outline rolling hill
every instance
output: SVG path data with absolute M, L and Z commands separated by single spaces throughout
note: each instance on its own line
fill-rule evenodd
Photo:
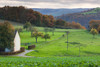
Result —
M 16 27 L 17 26 L 23 26 L 23 24 L 21 23 L 11 21 L 5 20 L 0 19 L 0 23 L 4 23 L 2 22 L 7 21 L 9 22 Z
M 41 13 L 45 15 L 49 15 L 58 16 L 65 14 L 74 13 L 84 11 L 89 9 L 87 8 L 85 8 L 81 9 L 83 8 L 71 9 L 52 9 L 44 8 L 46 9 L 42 8 L 32 8 L 32 9 Z
M 79 22 L 79 23 L 87 28 L 88 28 L 89 22 L 89 21 L 94 20 L 100 20 L 100 8 L 92 8 L 94 9 L 90 9 L 86 11 L 84 11 L 77 13 L 67 14 L 56 17 L 56 19 L 62 19 L 69 22 L 76 21 L 74 22 Z

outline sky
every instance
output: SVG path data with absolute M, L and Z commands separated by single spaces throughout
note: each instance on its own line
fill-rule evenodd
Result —
M 0 0 L 0 7 L 7 6 L 24 6 L 28 8 L 93 8 L 100 7 L 100 0 Z

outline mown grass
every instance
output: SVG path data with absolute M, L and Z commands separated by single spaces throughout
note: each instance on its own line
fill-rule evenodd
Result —
M 37 47 L 33 50 L 36 50 L 29 53 L 25 55 L 29 56 L 42 57 L 53 57 L 58 56 L 58 57 L 73 56 L 79 56 L 79 45 L 81 45 L 81 54 L 80 52 L 81 56 L 100 56 L 100 48 L 99 50 L 100 46 L 99 42 L 100 38 L 100 35 L 97 35 L 94 40 L 92 37 L 92 36 L 88 31 L 84 30 L 70 30 L 72 31 L 68 30 L 70 31 L 69 36 L 69 49 L 67 52 L 67 45 L 66 40 L 67 42 L 67 36 L 63 37 L 62 37 L 59 39 L 58 39 L 48 42 L 37 43 L 37 44 L 35 43 Z M 59 36 L 55 35 L 56 38 Z M 42 40 L 40 39 L 39 39 L 40 41 Z M 76 44 L 79 43 L 81 44 Z M 57 32 L 56 33 L 57 35 Z

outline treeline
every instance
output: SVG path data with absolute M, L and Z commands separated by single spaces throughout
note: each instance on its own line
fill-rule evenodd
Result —
M 53 23 L 54 22 L 50 21 L 54 19 L 54 17 L 50 15 L 43 15 L 40 13 L 31 9 L 28 9 L 22 6 L 16 7 L 12 7 L 6 6 L 2 8 L 0 8 L 0 19 L 8 20 L 17 22 L 22 23 L 30 22 L 31 23 L 37 26 L 41 26 L 42 24 L 42 23 L 47 22 L 48 26 L 52 25 Z M 45 24 L 42 25 L 46 25 L 47 24 Z
M 85 27 L 78 23 L 73 21 L 71 24 L 71 22 L 67 22 L 61 19 L 57 19 L 55 23 L 56 27 L 59 28 L 60 27 L 61 28 L 74 29 L 87 29 Z
M 81 29 L 86 28 L 82 26 L 78 23 L 74 23 L 76 22 L 73 23 L 70 23 L 65 21 L 61 19 L 55 20 L 55 18 L 51 15 L 44 15 L 39 12 L 35 11 L 31 9 L 26 8 L 22 6 L 17 7 L 13 6 L 15 7 L 6 6 L 1 8 L 0 9 L 0 19 L 13 21 L 25 24 L 27 22 L 29 22 L 34 25 L 38 26 L 51 27 L 55 27 L 53 26 L 61 28 L 63 27 L 64 28 L 68 28 Z
M 94 19 L 95 20 L 100 20 L 100 10 L 99 8 L 96 12 L 95 10 L 98 8 L 96 8 L 86 11 L 77 13 L 67 14 L 56 17 L 58 19 L 62 19 L 69 22 L 76 21 L 74 22 L 79 22 L 79 23 L 87 28 L 88 28 L 89 24 L 90 21 Z M 95 13 L 92 12 L 95 11 Z
M 92 28 L 95 29 L 100 33 L 100 20 L 91 20 L 89 23 L 89 28 L 92 29 Z

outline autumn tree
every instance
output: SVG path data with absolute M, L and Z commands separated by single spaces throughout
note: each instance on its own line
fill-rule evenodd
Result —
M 31 37 L 33 34 L 33 32 L 38 32 L 38 29 L 36 27 L 32 27 L 31 32 Z
M 42 37 L 43 35 L 43 33 L 39 32 L 36 30 L 32 33 L 31 37 L 35 37 L 36 41 L 37 44 L 37 41 L 38 37 Z
M 97 29 L 98 28 L 100 24 L 100 20 L 92 20 L 89 22 L 89 26 L 91 30 L 93 28 Z
M 37 26 L 41 26 L 42 14 L 40 12 L 34 11 L 34 14 L 36 18 L 36 21 L 35 25 Z
M 0 51 L 4 51 L 6 47 L 7 48 L 11 48 L 10 49 L 14 46 L 14 41 L 13 43 L 14 39 L 14 28 L 9 22 L 5 21 L 4 23 L 0 23 Z M 13 50 L 13 49 L 12 48 L 12 50 Z
M 48 34 L 46 34 L 41 37 L 44 38 L 46 42 L 48 38 L 49 39 L 50 39 L 50 35 Z
M 97 29 L 97 30 L 100 34 L 100 24 Z
M 49 15 L 43 15 L 42 20 L 42 26 L 47 27 L 49 26 L 50 20 L 48 16 Z
M 48 16 L 49 18 L 50 23 L 48 23 L 49 25 L 49 27 L 54 27 L 55 23 L 54 25 L 55 21 L 55 20 L 53 16 L 51 15 Z
M 67 21 L 61 20 L 63 19 L 59 19 L 55 21 L 55 25 L 59 27 L 60 26 L 64 26 L 66 22 Z
M 93 36 L 93 39 L 96 37 L 94 36 L 98 34 L 98 31 L 96 29 L 92 28 L 90 32 Z

